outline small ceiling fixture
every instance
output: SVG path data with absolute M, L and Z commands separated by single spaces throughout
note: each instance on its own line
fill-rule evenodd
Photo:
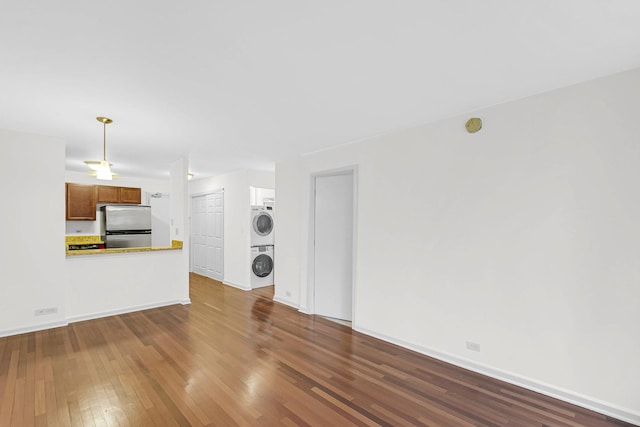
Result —
M 467 132 L 471 133 L 475 133 L 482 129 L 482 120 L 479 118 L 470 118 L 466 123 L 465 125 Z
M 94 176 L 101 180 L 112 180 L 112 178 L 118 176 L 111 171 L 111 164 L 107 161 L 106 154 L 106 125 L 111 123 L 114 121 L 106 117 L 97 117 L 96 119 L 103 124 L 103 161 L 85 161 L 85 164 L 93 170 L 88 174 Z

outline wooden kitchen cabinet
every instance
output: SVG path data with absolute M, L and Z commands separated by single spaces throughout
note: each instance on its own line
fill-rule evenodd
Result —
M 96 203 L 119 203 L 120 199 L 120 187 L 114 186 L 95 185 L 96 193 Z
M 98 185 L 89 185 L 70 183 L 66 183 L 66 220 L 96 220 L 96 206 L 98 203 L 103 204 L 141 204 L 141 188 Z
M 120 203 L 141 204 L 141 188 L 125 187 L 120 187 Z
M 96 188 L 96 203 L 112 203 L 135 204 L 141 204 L 141 188 L 97 185 Z
M 66 220 L 96 220 L 96 205 L 95 186 L 71 183 L 66 183 Z

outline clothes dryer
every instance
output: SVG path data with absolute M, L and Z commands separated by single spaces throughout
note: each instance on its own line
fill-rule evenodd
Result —
M 273 285 L 274 283 L 274 247 L 270 245 L 269 245 L 251 247 L 251 289 L 256 288 Z
M 267 206 L 251 206 L 251 246 L 255 246 L 274 245 L 274 228 L 275 224 L 273 207 Z

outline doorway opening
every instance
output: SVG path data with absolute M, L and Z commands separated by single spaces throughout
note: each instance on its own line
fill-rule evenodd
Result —
M 312 176 L 312 219 L 310 251 L 309 304 L 312 313 L 349 325 L 353 322 L 355 273 L 354 264 L 355 257 L 357 173 L 355 166 L 339 170 L 329 171 Z

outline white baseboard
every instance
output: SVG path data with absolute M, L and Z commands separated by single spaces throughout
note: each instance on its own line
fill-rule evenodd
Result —
M 224 281 L 222 282 L 225 286 L 226 285 L 239 289 L 246 291 L 248 291 L 252 289 L 249 287 L 234 283 L 232 282 Z
M 40 324 L 21 328 L 0 331 L 0 337 L 16 335 L 67 326 L 70 323 L 100 318 L 127 313 L 161 307 L 178 304 L 187 305 L 191 304 L 190 298 L 186 298 L 184 299 L 167 301 L 128 307 L 119 309 L 74 316 L 67 317 L 66 320 Z
M 178 304 L 183 304 L 182 300 L 170 300 L 172 301 L 167 301 L 128 307 L 118 309 L 92 313 L 88 314 L 67 317 L 68 322 L 71 323 L 82 321 L 89 320 L 122 314 L 139 311 L 155 308 Z
M 19 328 L 0 331 L 0 337 L 4 337 L 39 331 L 54 328 L 68 326 L 68 320 L 62 320 L 60 321 L 39 324 L 26 327 Z
M 257 289 L 270 286 L 274 286 L 274 284 L 272 283 L 266 283 L 268 284 L 263 284 L 254 286 L 253 285 L 251 289 Z
M 454 365 L 518 386 L 597 412 L 636 425 L 640 425 L 640 412 L 631 409 L 625 408 L 568 390 L 538 381 L 516 374 L 433 349 L 420 346 L 363 328 L 357 327 L 353 324 L 353 329 L 359 332 L 380 339 Z
M 298 305 L 291 301 L 281 298 L 278 296 L 274 296 L 273 300 L 277 302 L 294 308 L 297 309 L 299 308 Z

